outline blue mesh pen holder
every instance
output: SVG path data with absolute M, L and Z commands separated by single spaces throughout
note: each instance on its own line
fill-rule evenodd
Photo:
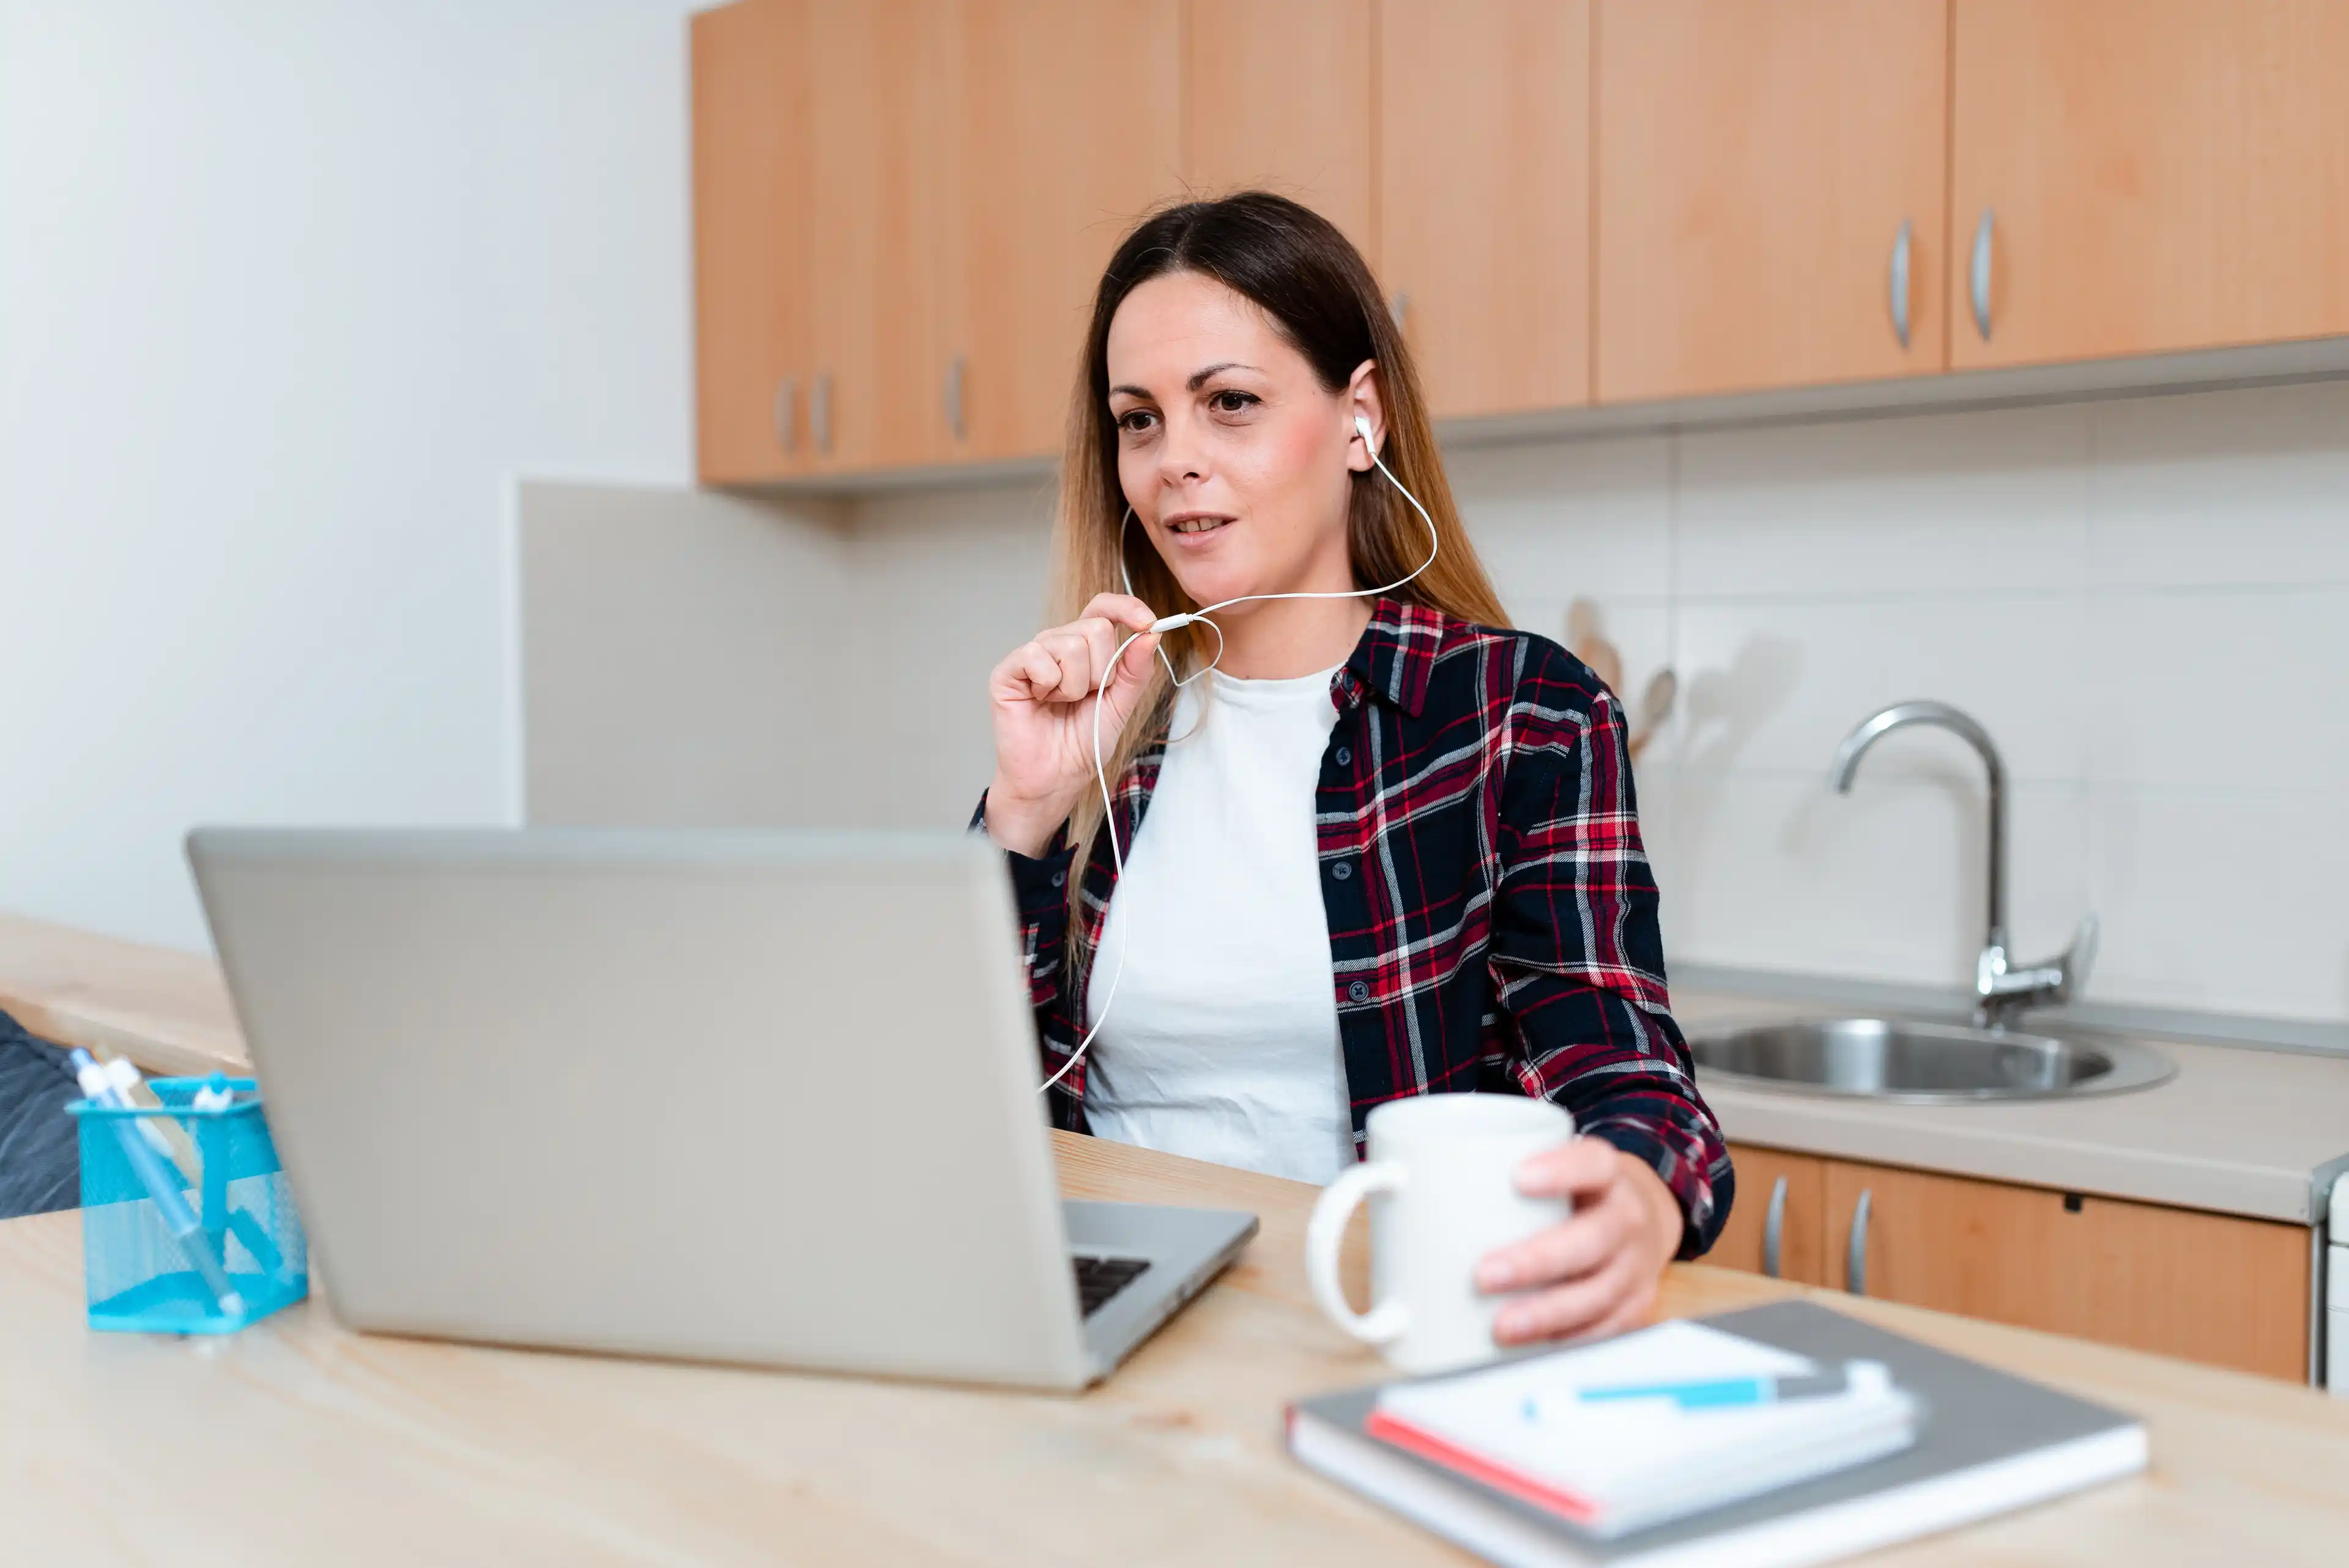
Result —
M 119 1108 L 82 1099 L 67 1107 L 78 1119 L 88 1324 L 95 1330 L 192 1334 L 230 1334 L 308 1294 L 306 1241 L 291 1189 L 278 1160 L 254 1080 L 212 1077 L 150 1080 L 161 1108 Z M 176 1122 L 202 1163 L 194 1181 L 138 1122 Z M 192 1101 L 205 1088 L 229 1103 L 199 1110 Z

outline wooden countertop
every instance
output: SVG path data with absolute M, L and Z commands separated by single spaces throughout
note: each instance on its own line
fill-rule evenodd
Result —
M 496 1349 L 349 1334 L 314 1300 L 228 1340 L 98 1334 L 83 1326 L 78 1219 L 68 1213 L 0 1223 L 0 1511 L 11 1562 L 230 1568 L 405 1565 L 895 1563 L 1034 1568 L 1043 1564 L 1464 1564 L 1461 1553 L 1299 1468 L 1280 1451 L 1280 1411 L 1290 1398 L 1375 1377 L 1376 1361 L 1326 1324 L 1310 1305 L 1300 1262 L 1312 1188 L 1055 1133 L 1063 1189 L 1071 1195 L 1252 1208 L 1264 1228 L 1239 1263 L 1102 1387 L 1075 1398 Z M 1685 1265 L 1666 1279 L 1667 1314 L 1716 1311 L 1803 1293 L 1918 1338 L 2141 1414 L 2152 1430 L 2152 1474 L 1878 1556 L 1905 1565 L 2337 1563 L 2349 1524 L 2349 1407 L 2276 1382 Z
M 1310 1305 L 1300 1264 L 1309 1187 L 1055 1133 L 1063 1189 L 1072 1196 L 1247 1207 L 1264 1227 L 1239 1263 L 1100 1389 L 1071 1398 L 464 1346 L 346 1333 L 315 1300 L 227 1341 L 91 1334 L 84 1325 L 78 1218 L 69 1213 L 0 1223 L 0 1532 L 12 1562 L 268 1568 L 272 1564 L 926 1563 L 979 1565 L 1464 1563 L 1469 1559 L 1295 1466 L 1279 1450 L 1279 1412 L 1290 1398 L 1375 1378 L 1378 1363 L 1326 1324 Z M 2349 1403 L 2255 1377 L 1700 1267 L 1676 1266 L 1667 1277 L 1662 1311 L 1685 1315 L 1803 1294 L 1949 1349 L 2143 1415 L 2154 1433 L 2151 1475 L 1879 1556 L 1899 1564 L 2338 1563 L 2349 1536 Z M 119 1050 L 154 1071 L 204 1071 L 243 1064 L 242 1042 L 210 961 L 0 917 L 0 1004 L 47 1036 Z

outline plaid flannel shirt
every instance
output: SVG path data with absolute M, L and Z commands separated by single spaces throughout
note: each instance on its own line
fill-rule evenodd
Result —
M 1640 839 L 1623 715 L 1612 692 L 1560 646 L 1535 635 L 1474 626 L 1431 609 L 1381 597 L 1354 655 L 1331 680 L 1338 720 L 1327 744 L 1315 800 L 1337 1012 L 1358 1151 L 1369 1109 L 1405 1095 L 1472 1090 L 1544 1096 L 1572 1112 L 1578 1127 L 1652 1166 L 1678 1200 L 1686 1221 L 1681 1256 L 1701 1255 L 1718 1235 L 1733 1201 L 1732 1163 L 1669 1008 L 1653 879 Z M 1065 884 L 1075 855 L 1065 827 L 1040 858 L 1009 854 L 1044 1070 L 1056 1072 L 1083 1036 L 1087 966 L 1072 958 Z M 1164 752 L 1164 731 L 1115 784 L 1112 817 L 1123 845 L 1141 827 Z M 1098 841 L 1082 881 L 1083 953 L 1096 950 L 1117 875 L 1104 839 Z M 1051 1094 L 1055 1125 L 1084 1131 L 1082 1063 Z

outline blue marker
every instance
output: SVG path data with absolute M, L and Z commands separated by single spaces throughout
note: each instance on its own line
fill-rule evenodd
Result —
M 1584 1403 L 1603 1403 L 1643 1399 L 1669 1399 L 1684 1410 L 1733 1407 L 1834 1397 L 1861 1386 L 1883 1381 L 1887 1375 L 1879 1364 L 1856 1362 L 1814 1375 L 1725 1378 L 1600 1386 L 1578 1390 L 1578 1398 Z M 1538 1415 L 1530 1400 L 1525 1412 L 1530 1420 Z
M 139 1127 L 140 1116 L 108 1117 L 132 1170 L 154 1203 L 165 1228 L 225 1314 L 241 1315 L 245 1306 L 212 1248 L 199 1217 L 186 1200 L 178 1174 L 152 1148 Z M 86 1050 L 76 1048 L 68 1056 L 84 1094 L 95 1104 L 119 1110 L 135 1109 L 128 1096 L 109 1080 L 105 1070 Z

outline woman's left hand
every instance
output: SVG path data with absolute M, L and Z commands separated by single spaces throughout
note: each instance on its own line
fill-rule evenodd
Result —
M 1585 1137 L 1525 1160 L 1516 1170 L 1516 1186 L 1526 1196 L 1570 1198 L 1572 1217 L 1520 1242 L 1494 1251 L 1479 1262 L 1475 1283 L 1485 1293 L 1526 1293 L 1503 1305 L 1495 1320 L 1495 1336 L 1503 1345 L 1619 1331 L 1643 1322 L 1653 1303 L 1662 1271 L 1682 1245 L 1684 1221 L 1677 1200 L 1651 1168 L 1601 1139 Z

